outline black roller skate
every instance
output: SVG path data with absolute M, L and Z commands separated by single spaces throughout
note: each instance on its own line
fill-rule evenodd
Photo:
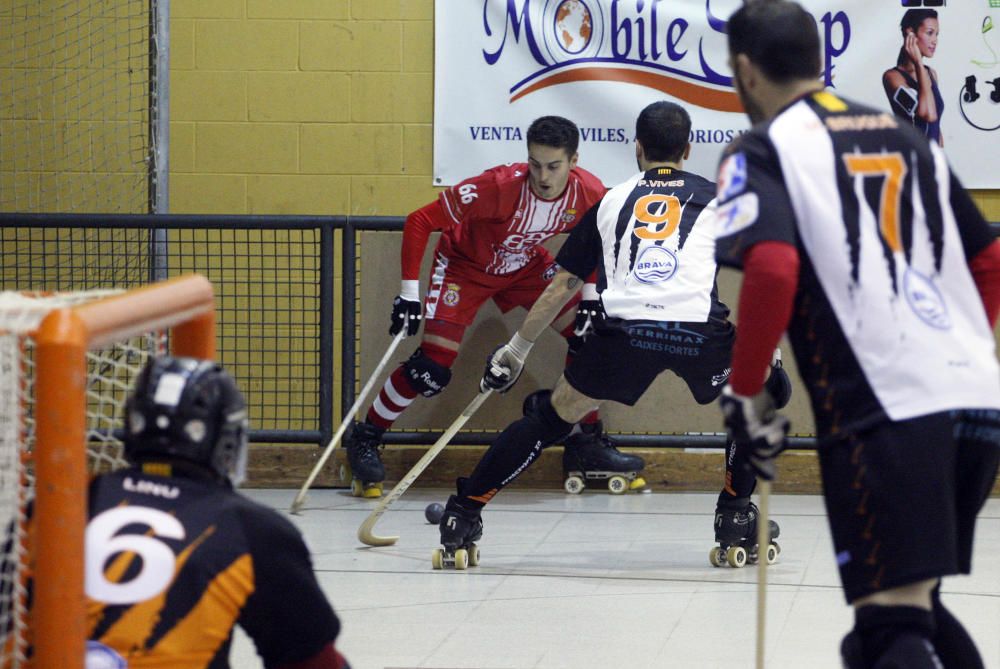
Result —
M 341 479 L 346 481 L 350 477 L 352 494 L 357 497 L 376 498 L 381 497 L 385 472 L 379 453 L 382 448 L 381 439 L 385 430 L 366 422 L 354 424 L 351 433 L 344 441 L 347 453 L 348 465 L 341 468 Z
M 432 558 L 433 569 L 441 569 L 446 566 L 453 567 L 457 570 L 464 570 L 470 566 L 478 566 L 480 557 L 479 547 L 474 543 L 482 537 L 483 527 L 480 508 L 471 509 L 463 506 L 456 495 L 451 495 L 439 524 L 442 548 L 435 549 Z
M 746 498 L 738 498 L 730 502 L 723 502 L 717 506 L 715 514 L 715 540 L 719 545 L 712 548 L 709 557 L 711 565 L 720 567 L 726 564 L 736 568 L 742 567 L 749 563 L 756 564 L 759 558 L 757 539 L 757 521 L 760 509 Z M 779 545 L 774 540 L 779 536 L 780 528 L 776 522 L 769 520 L 770 539 L 765 556 L 768 564 L 773 564 L 781 550 Z
M 641 457 L 620 452 L 609 437 L 604 434 L 602 421 L 589 425 L 581 425 L 581 431 L 568 436 L 564 441 L 563 467 L 565 479 L 564 488 L 568 493 L 577 494 L 581 493 L 589 481 L 604 481 L 612 494 L 622 494 L 629 490 L 642 489 L 646 484 L 645 480 L 639 475 L 645 464 Z

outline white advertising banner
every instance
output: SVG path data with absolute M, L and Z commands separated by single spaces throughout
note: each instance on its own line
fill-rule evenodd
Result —
M 526 160 L 525 130 L 536 117 L 555 114 L 572 119 L 581 129 L 580 165 L 598 175 L 608 186 L 622 181 L 636 170 L 634 155 L 634 121 L 641 108 L 663 98 L 684 105 L 692 117 L 692 154 L 685 168 L 713 179 L 722 147 L 750 126 L 732 87 L 724 22 L 743 0 L 435 0 L 434 185 L 452 185 L 493 165 Z M 933 71 L 940 94 L 940 134 L 946 154 L 962 180 L 969 188 L 1000 188 L 1000 0 L 802 0 L 817 22 L 822 48 L 822 78 L 839 95 L 889 111 L 892 106 L 883 79 L 886 72 L 913 57 L 905 53 L 901 22 L 906 12 L 915 9 L 938 14 L 935 21 L 920 21 L 920 43 L 909 50 Z M 898 97 L 899 114 L 914 113 L 917 84 L 888 87 Z

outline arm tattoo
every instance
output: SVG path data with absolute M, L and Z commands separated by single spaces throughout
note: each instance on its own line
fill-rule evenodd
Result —
M 572 275 L 567 279 L 566 284 L 567 288 L 572 289 L 576 288 L 580 281 L 578 277 Z

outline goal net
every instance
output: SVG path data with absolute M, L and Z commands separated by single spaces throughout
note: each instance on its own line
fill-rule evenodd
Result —
M 166 160 L 165 104 L 166 68 L 162 78 L 156 75 L 165 58 L 165 30 L 165 17 L 159 16 L 158 0 L 8 0 L 0 3 L 0 211 L 19 212 L 147 213 L 164 211 L 156 206 L 157 190 L 165 188 L 160 163 Z
M 211 285 L 194 275 L 126 293 L 118 291 L 97 291 L 43 296 L 0 291 L 0 526 L 3 538 L 3 563 L 0 574 L 0 667 L 80 667 L 83 662 L 85 611 L 73 609 L 73 601 L 83 602 L 83 531 L 86 521 L 86 485 L 88 476 L 125 466 L 121 436 L 124 419 L 123 408 L 134 379 L 150 356 L 165 353 L 169 334 L 177 353 L 210 354 L 214 343 L 214 329 L 203 320 L 212 320 Z M 87 344 L 80 350 L 79 365 L 69 365 L 63 350 L 72 342 L 53 343 L 52 333 L 82 319 Z M 178 333 L 193 316 L 203 321 L 199 327 Z M 58 627 L 64 637 L 55 641 L 46 630 Z M 31 577 L 32 605 L 28 606 L 28 573 Z M 79 416 L 59 414 L 79 406 Z M 74 474 L 70 455 L 77 456 L 79 467 Z M 79 382 L 74 384 L 72 367 L 78 367 Z M 60 319 L 66 321 L 57 329 L 49 326 Z M 59 572 L 73 572 L 68 583 Z M 69 525 L 70 535 L 52 534 L 60 532 Z M 55 621 L 53 615 L 76 619 Z M 58 464 L 53 476 L 53 460 Z

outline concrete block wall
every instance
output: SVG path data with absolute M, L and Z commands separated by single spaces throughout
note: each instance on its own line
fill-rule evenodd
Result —
M 171 7 L 171 211 L 175 213 L 324 214 L 402 215 L 434 198 L 437 190 L 431 186 L 433 98 L 433 0 L 173 0 Z M 977 191 L 974 196 L 990 220 L 1000 221 L 1000 191 Z
M 174 213 L 324 214 L 402 215 L 434 198 L 437 191 L 431 186 L 431 133 L 433 90 L 433 0 L 173 0 L 171 8 L 171 152 L 170 210 Z

